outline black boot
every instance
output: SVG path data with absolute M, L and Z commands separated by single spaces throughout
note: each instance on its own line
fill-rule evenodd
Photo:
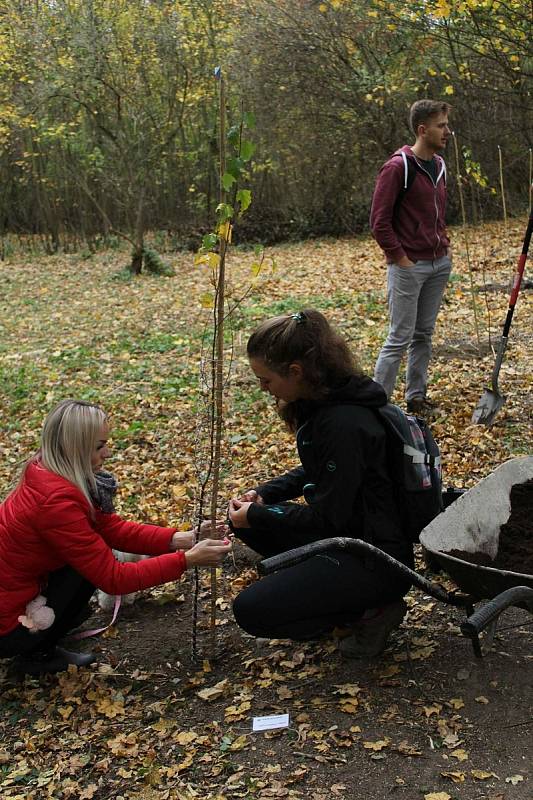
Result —
M 91 653 L 77 653 L 68 651 L 60 647 L 55 647 L 51 650 L 31 653 L 25 656 L 18 656 L 13 663 L 13 670 L 18 673 L 34 676 L 51 673 L 54 673 L 67 670 L 69 665 L 74 665 L 79 667 L 89 665 L 95 661 L 95 656 Z
M 76 616 L 70 621 L 66 636 L 78 628 L 93 615 L 93 611 L 88 604 L 85 604 L 80 610 Z

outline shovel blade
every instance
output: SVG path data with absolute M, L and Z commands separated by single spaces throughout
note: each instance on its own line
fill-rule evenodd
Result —
M 493 390 L 486 389 L 480 399 L 473 413 L 471 420 L 473 424 L 483 424 L 488 425 L 492 424 L 494 418 L 505 402 L 505 396 Z

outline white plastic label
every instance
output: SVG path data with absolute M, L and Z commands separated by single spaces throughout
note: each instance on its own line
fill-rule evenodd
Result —
M 272 715 L 253 718 L 252 731 L 255 732 L 289 727 L 289 714 Z

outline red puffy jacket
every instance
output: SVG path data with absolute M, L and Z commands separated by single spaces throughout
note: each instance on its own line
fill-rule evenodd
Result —
M 34 462 L 27 467 L 21 484 L 0 505 L 0 635 L 5 635 L 15 628 L 28 603 L 41 593 L 46 594 L 47 574 L 68 564 L 98 588 L 109 594 L 124 594 L 147 588 L 179 578 L 187 567 L 184 552 L 169 552 L 173 529 L 125 521 L 115 514 L 107 514 L 91 508 L 83 494 L 69 481 Z M 116 560 L 111 548 L 134 553 L 159 556 L 136 563 L 121 563 Z

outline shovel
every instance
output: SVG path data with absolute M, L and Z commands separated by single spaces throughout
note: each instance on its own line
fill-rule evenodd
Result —
M 502 333 L 492 374 L 492 388 L 484 391 L 472 416 L 472 423 L 489 425 L 493 423 L 494 418 L 505 402 L 505 396 L 500 393 L 498 386 L 498 378 L 505 351 L 507 346 L 509 332 L 521 284 L 533 229 L 533 212 L 531 212 L 523 243 L 522 252 L 518 260 L 517 270 L 515 274 L 507 314 Z

